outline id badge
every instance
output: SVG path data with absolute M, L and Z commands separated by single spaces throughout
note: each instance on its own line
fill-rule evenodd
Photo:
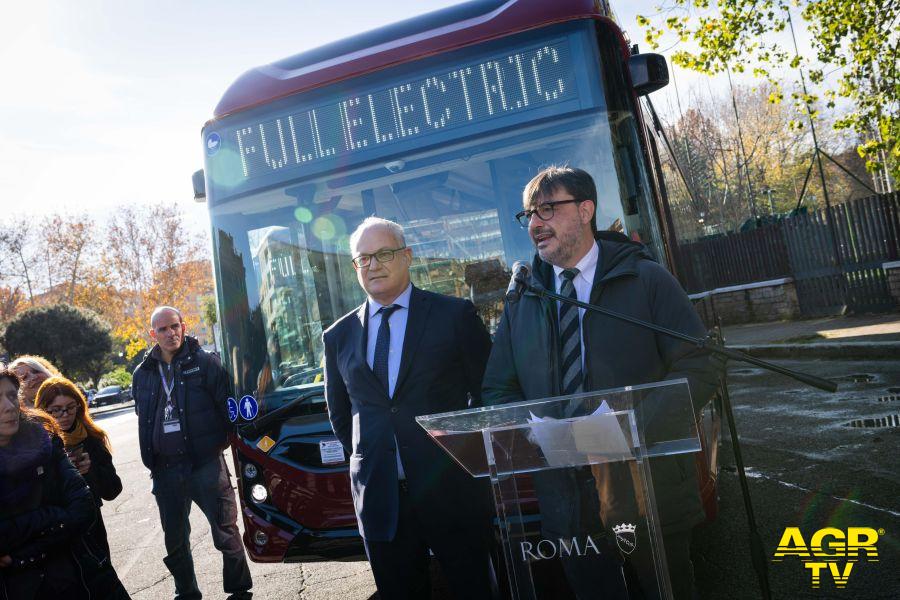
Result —
M 180 423 L 177 411 L 170 396 L 164 408 L 163 415 L 163 431 L 165 434 L 172 433 L 176 433 L 180 431 Z

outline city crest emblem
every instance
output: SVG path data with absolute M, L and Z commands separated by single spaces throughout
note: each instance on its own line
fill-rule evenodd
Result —
M 624 554 L 629 555 L 633 552 L 636 546 L 636 537 L 635 535 L 636 525 L 623 523 L 613 527 L 616 543 L 618 547 Z

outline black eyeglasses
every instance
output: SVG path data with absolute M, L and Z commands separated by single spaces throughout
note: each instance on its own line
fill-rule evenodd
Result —
M 384 249 L 372 254 L 360 254 L 352 259 L 354 266 L 358 269 L 369 267 L 373 257 L 380 263 L 386 263 L 392 261 L 394 258 L 396 253 L 406 249 L 406 246 L 394 249 Z
M 524 210 L 516 214 L 515 218 L 523 228 L 528 228 L 532 215 L 536 214 L 543 221 L 549 220 L 554 216 L 555 206 L 571 203 L 581 203 L 589 199 L 568 199 L 564 200 L 547 202 L 540 204 L 533 210 Z
M 54 417 L 59 417 L 65 415 L 77 413 L 77 404 L 73 404 L 65 407 L 53 407 L 47 410 L 48 413 Z

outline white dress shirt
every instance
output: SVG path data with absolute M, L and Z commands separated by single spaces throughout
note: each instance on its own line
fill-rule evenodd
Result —
M 396 386 L 402 355 L 402 351 L 409 312 L 412 285 L 410 283 L 405 291 L 391 304 L 401 307 L 394 310 L 389 319 L 390 327 L 390 338 L 388 362 L 388 394 L 392 398 Z M 369 367 L 373 367 L 378 332 L 383 316 L 379 311 L 383 306 L 369 296 L 367 301 L 368 313 L 368 326 L 366 360 Z M 399 479 L 406 479 L 400 458 L 399 447 L 395 440 Z
M 579 272 L 573 280 L 577 298 L 581 302 L 589 303 L 595 273 L 599 258 L 599 245 L 595 242 L 585 256 L 575 266 Z M 553 265 L 557 293 L 561 293 L 561 287 L 564 279 L 562 275 L 564 268 Z M 581 353 L 582 369 L 584 369 L 585 360 L 583 327 L 580 327 L 581 335 Z M 583 319 L 586 309 L 578 307 L 579 324 L 583 324 Z M 558 312 L 561 308 L 562 302 L 558 302 Z

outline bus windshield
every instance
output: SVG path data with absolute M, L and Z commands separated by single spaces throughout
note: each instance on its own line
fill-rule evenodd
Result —
M 621 230 L 634 239 L 653 242 L 649 250 L 661 257 L 634 114 L 629 110 L 604 108 L 538 121 L 393 156 L 383 162 L 340 168 L 215 202 L 211 207 L 224 355 L 238 394 L 254 394 L 263 411 L 270 411 L 323 381 L 322 332 L 338 319 L 366 301 L 351 261 L 348 237 L 363 219 L 373 214 L 402 224 L 413 255 L 411 278 L 416 287 L 473 300 L 491 333 L 499 321 L 512 262 L 532 259 L 534 250 L 526 231 L 513 218 L 522 206 L 522 188 L 540 169 L 553 164 L 567 164 L 585 169 L 594 177 L 598 188 L 597 228 Z

